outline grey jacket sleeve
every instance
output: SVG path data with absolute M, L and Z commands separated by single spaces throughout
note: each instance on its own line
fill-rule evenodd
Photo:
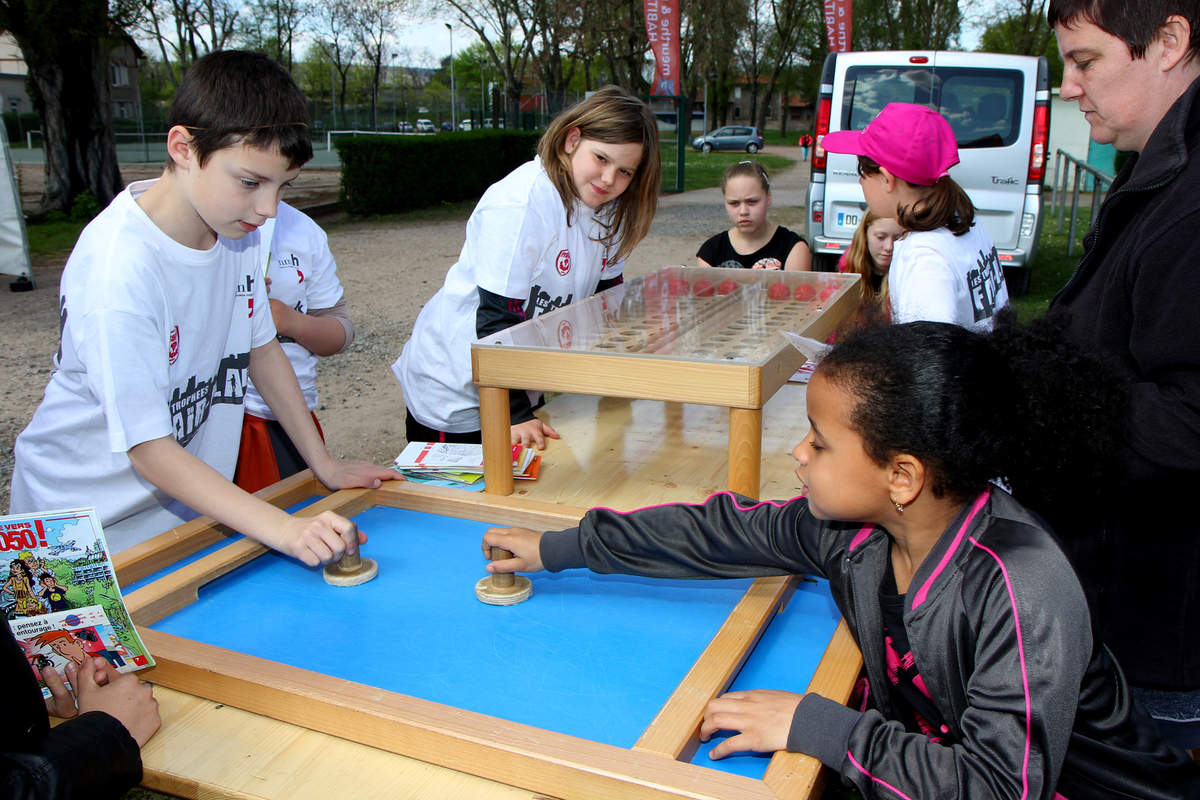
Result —
M 600 508 L 589 511 L 578 528 L 543 535 L 540 554 L 545 568 L 552 571 L 583 566 L 600 573 L 621 573 L 670 578 L 741 578 L 802 572 L 823 575 L 821 523 L 808 513 L 807 500 L 797 499 L 785 502 L 761 502 L 723 491 L 699 505 L 671 504 L 626 513 Z

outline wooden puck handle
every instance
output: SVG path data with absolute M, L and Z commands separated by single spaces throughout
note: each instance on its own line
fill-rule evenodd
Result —
M 350 527 L 349 531 L 350 539 L 353 543 L 354 551 L 352 554 L 348 548 L 338 562 L 339 568 L 345 571 L 351 571 L 359 569 L 361 565 L 361 561 L 358 548 L 358 534 L 357 527 L 353 521 L 349 522 Z
M 505 588 L 514 586 L 515 576 L 510 572 L 492 573 L 492 585 L 496 587 Z M 500 547 L 492 546 L 490 549 L 490 560 L 494 561 L 508 559 L 514 557 L 512 552 Z

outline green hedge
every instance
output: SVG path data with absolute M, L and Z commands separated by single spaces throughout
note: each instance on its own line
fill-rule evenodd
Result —
M 336 143 L 342 166 L 341 200 L 345 209 L 352 214 L 367 215 L 402 212 L 420 207 L 479 198 L 490 185 L 533 157 L 540 133 L 535 132 L 482 130 L 421 136 L 364 136 L 340 139 Z

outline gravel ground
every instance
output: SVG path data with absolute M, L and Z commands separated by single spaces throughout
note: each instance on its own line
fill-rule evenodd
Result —
M 339 214 L 321 214 L 318 219 L 327 231 L 357 331 L 357 339 L 347 351 L 321 361 L 318 378 L 321 406 L 317 409 L 332 454 L 388 464 L 403 447 L 404 406 L 400 390 L 389 368 L 409 335 L 419 309 L 436 292 L 461 246 L 467 210 L 432 220 L 397 217 L 382 220 L 352 221 Z M 14 438 L 26 426 L 42 396 L 58 341 L 57 286 L 66 255 L 34 260 L 35 291 L 23 293 L 0 291 L 0 324 L 5 345 L 0 351 L 0 507 L 7 510 Z M 694 253 L 703 239 L 728 226 L 718 190 L 710 189 L 663 197 L 652 230 L 629 259 L 626 274 L 631 278 L 667 264 L 694 263 Z M 773 177 L 774 221 L 802 232 L 802 202 L 808 178 L 808 166 L 798 165 Z M 335 200 L 340 176 L 336 170 L 305 170 L 286 200 L 303 209 L 324 210 Z M 35 197 L 40 188 L 40 172 L 30 169 L 21 173 L 22 198 Z M 148 166 L 122 170 L 126 181 L 157 175 L 158 167 Z M 798 148 L 773 147 L 770 151 L 798 159 Z

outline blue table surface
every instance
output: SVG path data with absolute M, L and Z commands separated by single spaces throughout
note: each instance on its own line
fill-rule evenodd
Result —
M 157 630 L 387 690 L 625 748 L 632 747 L 748 587 L 749 580 L 685 581 L 594 574 L 585 570 L 534 574 L 532 599 L 512 607 L 490 607 L 475 599 L 474 583 L 484 575 L 480 541 L 489 524 L 387 507 L 372 507 L 352 518 L 371 538 L 362 553 L 379 563 L 379 577 L 353 588 L 328 586 L 319 572 L 271 551 L 200 589 L 199 601 L 150 626 Z M 765 688 L 804 691 L 840 617 L 824 582 L 804 581 L 772 622 L 730 689 Z M 762 778 L 768 759 L 747 754 L 713 762 L 707 759 L 715 740 L 703 745 L 692 762 L 753 778 Z M 127 592 L 161 576 L 161 572 L 123 589 Z

